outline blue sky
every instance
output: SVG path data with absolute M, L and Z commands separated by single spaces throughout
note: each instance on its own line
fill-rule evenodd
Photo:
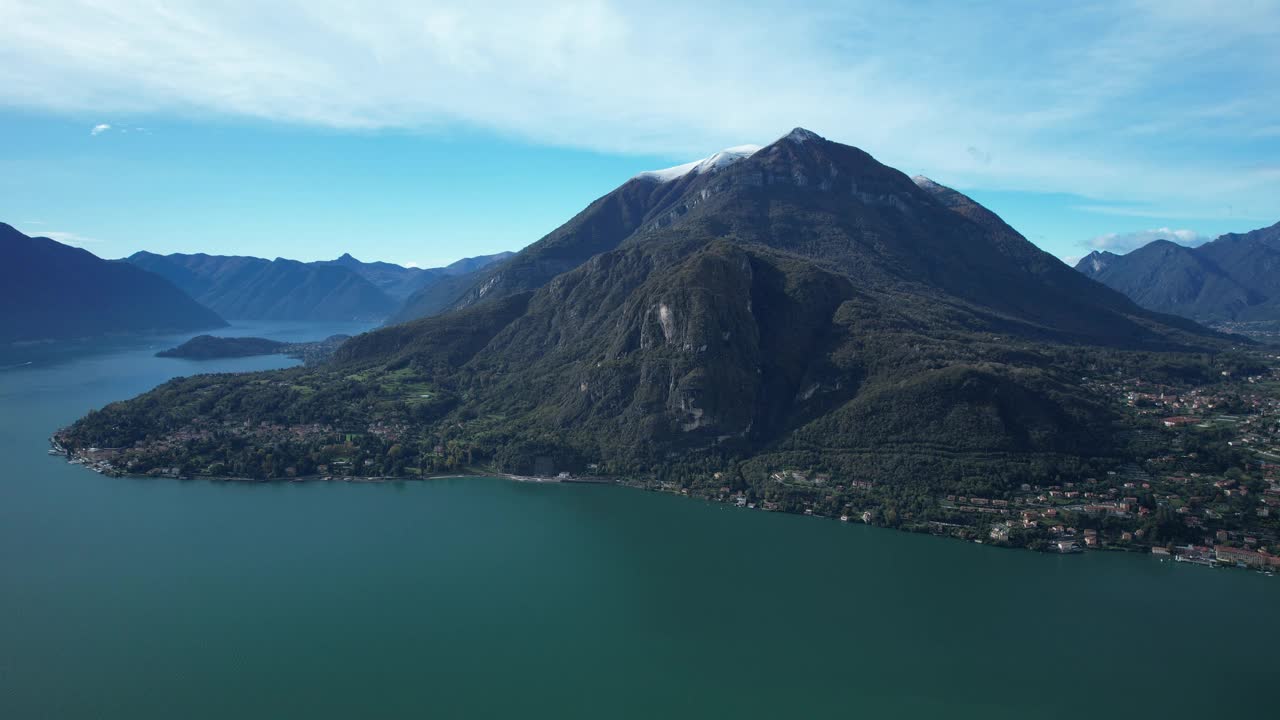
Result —
M 768 142 L 796 125 L 859 147 L 909 174 L 921 173 L 973 195 L 1046 250 L 1068 259 L 1098 248 L 1122 251 L 1159 236 L 1188 243 L 1273 224 L 1280 211 L 1280 1 L 1125 1 L 1032 7 L 1030 3 L 515 3 L 333 2 L 80 2 L 8 0 L 0 4 L 0 218 L 31 234 L 48 235 L 113 258 L 141 249 L 322 259 L 342 254 L 429 266 L 466 256 L 524 247 L 636 172 L 685 162 L 735 144 Z

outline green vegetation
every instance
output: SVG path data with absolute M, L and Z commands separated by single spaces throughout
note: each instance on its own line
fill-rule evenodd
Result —
M 646 487 L 834 517 L 866 513 L 868 521 L 908 529 L 958 528 L 963 537 L 996 532 L 1004 543 L 1047 544 L 1032 526 L 1013 532 L 994 527 L 1043 488 L 1101 484 L 1166 452 L 1157 422 L 1121 402 L 1110 384 L 1128 378 L 1171 385 L 1215 386 L 1268 366 L 1249 351 L 1235 353 L 1223 337 L 1183 320 L 1147 312 L 1042 253 L 984 208 L 938 185 L 926 190 L 853 148 L 810 139 L 777 145 L 721 172 L 663 188 L 626 185 L 499 269 L 455 310 L 361 335 L 345 343 L 327 364 L 266 373 L 180 379 L 87 416 L 60 436 L 68 449 L 113 448 L 112 466 L 134 472 L 229 474 L 255 478 L 410 475 L 473 466 L 521 474 L 586 473 Z M 1196 462 L 1235 463 L 1205 450 Z
M 156 357 L 170 357 L 199 360 L 219 358 L 243 357 L 276 353 L 284 348 L 288 343 L 253 337 L 217 337 L 209 335 L 201 335 L 187 341 L 176 347 L 156 353 Z
M 321 341 L 312 342 L 290 343 L 252 337 L 221 337 L 200 335 L 172 349 L 157 352 L 157 357 L 169 357 L 198 360 L 233 357 L 242 357 L 280 353 L 300 358 L 309 364 L 327 360 L 350 335 L 334 335 Z

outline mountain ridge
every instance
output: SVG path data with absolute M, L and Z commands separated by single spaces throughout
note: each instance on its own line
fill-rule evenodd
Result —
M 272 260 L 250 256 L 218 255 L 204 253 L 160 255 L 140 250 L 125 261 L 162 275 L 204 304 L 232 319 L 313 321 L 350 320 L 381 321 L 392 315 L 416 292 L 442 279 L 464 274 L 506 257 L 505 253 L 463 259 L 443 268 L 412 268 L 384 262 L 361 262 L 348 252 L 332 261 L 303 262 L 279 257 Z
M 1092 366 L 1138 357 L 1225 349 L 1222 337 L 1184 319 L 1147 311 L 1045 254 L 988 210 L 948 187 L 913 180 L 862 151 L 799 129 L 746 158 L 661 182 L 634 178 L 595 201 L 552 233 L 475 279 L 450 310 L 352 337 L 326 366 L 256 376 L 183 380 L 87 417 L 64 434 L 65 443 L 124 444 L 136 468 L 176 459 L 146 444 L 188 424 L 196 403 L 216 412 L 205 420 L 231 429 L 263 421 L 361 433 L 361 456 L 376 473 L 455 463 L 460 456 L 508 472 L 587 471 L 704 483 L 717 472 L 759 492 L 772 485 L 775 470 L 798 466 L 916 492 L 971 482 L 1002 484 L 1097 472 L 1121 453 L 1120 417 L 1080 384 Z M 203 446 L 185 458 L 272 476 L 249 441 Z M 272 448 L 302 473 L 332 439 Z M 394 437 L 365 433 L 361 428 L 395 428 Z
M 1192 248 L 1161 238 L 1123 255 L 1096 251 L 1081 259 L 1074 268 L 1080 273 L 1122 292 L 1142 306 L 1203 322 L 1260 321 L 1280 320 L 1280 223 L 1246 233 L 1223 235 L 1208 243 Z
M 0 224 L 0 342 L 72 339 L 121 333 L 178 332 L 226 327 L 226 321 L 209 308 L 202 306 L 164 278 L 128 264 L 101 259 L 86 250 L 66 245 L 49 238 L 27 236 L 8 224 Z
M 859 148 L 833 143 L 805 128 L 796 128 L 770 145 L 702 172 L 689 172 L 658 182 L 641 174 L 589 204 L 583 211 L 503 264 L 483 272 L 451 302 L 437 300 L 433 312 L 462 308 L 490 297 L 536 289 L 553 277 L 584 262 L 590 257 L 677 222 L 698 217 L 708 206 L 718 208 L 717 196 L 729 191 L 787 187 L 804 188 L 812 181 L 821 192 L 852 196 L 877 215 L 881 209 L 900 211 L 910 204 L 933 206 L 922 199 L 934 195 L 897 170 L 883 166 Z M 949 208 L 985 228 L 994 238 L 992 251 L 1018 254 L 1017 263 L 1075 293 L 1084 286 L 1055 258 L 1041 251 L 993 214 L 956 191 L 934 184 L 945 191 L 941 204 L 948 198 L 962 206 Z M 953 253 L 945 244 L 931 244 L 919 232 L 913 234 L 917 246 L 896 254 L 891 268 L 880 257 L 875 266 L 888 271 L 866 281 L 939 281 L 928 276 L 927 257 L 934 252 Z M 878 233 L 891 232 L 902 236 L 901 227 L 837 228 L 844 234 L 873 245 Z M 1133 312 L 1121 295 L 1113 294 L 1108 303 L 1111 308 Z M 780 249 L 789 249 L 777 238 L 766 241 L 749 228 L 755 239 Z M 756 226 L 768 224 L 767 213 L 755 212 Z M 857 260 L 848 256 L 845 269 L 856 271 Z M 820 247 L 809 256 L 824 261 Z M 1058 320 L 1070 322 L 1070 315 L 1062 312 Z M 972 276 L 977 268 L 967 268 L 965 274 Z M 806 252 L 792 243 L 791 251 Z M 841 253 L 847 248 L 835 247 L 833 252 Z M 413 319 L 403 314 L 398 320 Z

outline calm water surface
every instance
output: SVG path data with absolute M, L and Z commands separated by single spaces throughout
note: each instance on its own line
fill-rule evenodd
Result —
M 1251 573 L 1162 564 L 1139 555 L 1044 556 L 799 517 L 772 515 L 612 487 L 529 485 L 484 478 L 381 485 L 315 484 L 256 485 L 106 478 L 45 455 L 47 435 L 89 409 L 139 393 L 175 375 L 282 367 L 292 362 L 277 356 L 197 363 L 151 356 L 185 338 L 168 338 L 86 354 L 64 354 L 0 372 L 0 718 L 567 717 L 865 717 L 870 718 L 1275 717 L 1280 639 L 1280 580 Z M 262 325 L 220 331 L 303 341 L 357 328 Z

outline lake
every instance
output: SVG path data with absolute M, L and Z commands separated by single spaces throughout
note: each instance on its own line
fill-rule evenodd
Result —
M 1250 572 L 1175 565 L 1135 554 L 1042 555 L 811 518 L 770 514 L 610 486 L 527 484 L 484 478 L 381 484 L 307 483 L 249 484 L 104 477 L 45 454 L 47 436 L 91 408 L 138 394 L 175 375 L 284 367 L 295 362 L 280 356 L 197 362 L 152 356 L 190 336 L 105 344 L 94 351 L 31 353 L 0 377 L 0 718 L 548 717 L 890 717 L 901 718 L 1261 717 L 1275 714 L 1276 651 L 1280 646 L 1280 580 Z M 362 328 L 259 324 L 216 332 L 304 341 Z

